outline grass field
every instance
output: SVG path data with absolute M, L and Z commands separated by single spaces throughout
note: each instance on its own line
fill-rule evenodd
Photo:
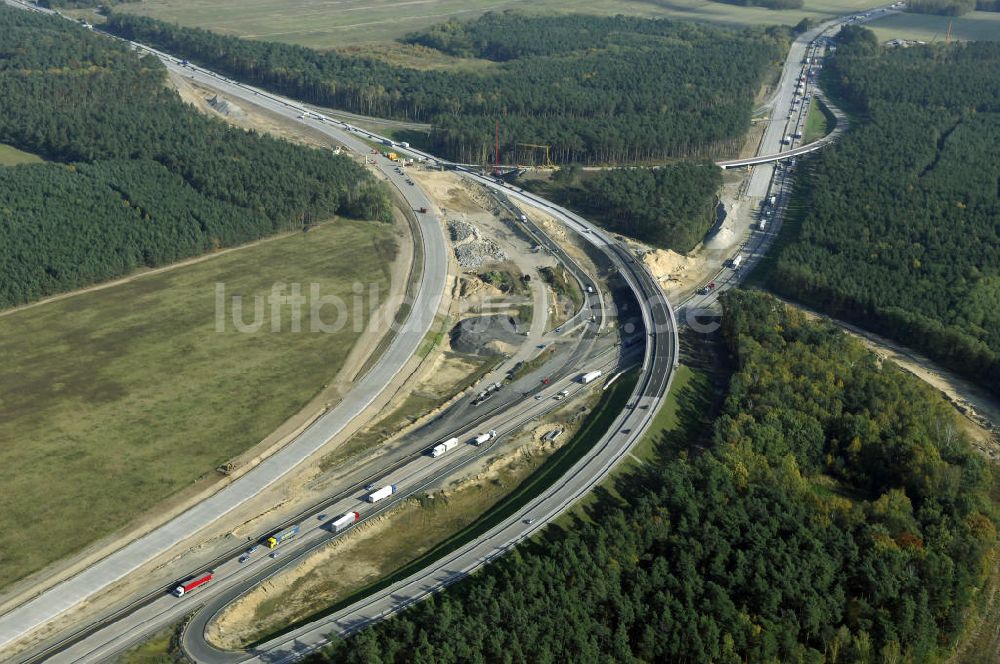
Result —
M 115 11 L 134 13 L 250 38 L 299 44 L 313 48 L 326 49 L 373 42 L 387 42 L 451 18 L 471 19 L 486 11 L 518 10 L 536 13 L 591 13 L 605 15 L 623 14 L 707 21 L 740 26 L 762 24 L 794 24 L 806 17 L 818 19 L 841 15 L 880 5 L 876 0 L 806 0 L 803 9 L 774 11 L 755 7 L 743 7 L 706 0 L 340 0 L 299 0 L 291 11 L 287 0 L 242 0 L 238 4 L 228 0 L 145 0 L 116 6 Z
M 807 144 L 815 141 L 831 132 L 836 125 L 836 118 L 814 97 L 810 102 L 810 106 L 807 117 L 803 135 L 803 144 Z
M 0 166 L 10 166 L 28 163 L 41 163 L 43 160 L 36 155 L 21 151 L 11 146 L 0 143 Z
M 165 498 L 213 472 L 219 464 L 256 444 L 302 407 L 335 375 L 359 334 L 351 323 L 336 333 L 310 332 L 309 305 L 300 334 L 291 332 L 290 305 L 281 309 L 281 329 L 271 332 L 272 310 L 261 311 L 267 323 L 256 334 L 235 331 L 230 303 L 224 332 L 216 332 L 216 283 L 225 283 L 227 295 L 244 295 L 244 321 L 253 321 L 254 295 L 267 296 L 275 282 L 302 283 L 305 294 L 315 282 L 322 296 L 339 295 L 353 312 L 353 283 L 377 283 L 384 294 L 388 287 L 388 264 L 396 249 L 391 227 L 366 222 L 336 221 L 299 234 L 249 247 L 203 262 L 0 316 L 0 354 L 5 360 L 0 373 L 0 468 L 4 469 L 4 488 L 0 495 L 0 587 L 22 577 L 122 527 Z M 334 319 L 334 308 L 328 305 L 321 312 L 327 324 Z
M 975 11 L 960 17 L 953 17 L 905 13 L 893 15 L 873 22 L 867 26 L 874 30 L 880 41 L 887 41 L 893 39 L 901 39 L 944 42 L 948 31 L 948 23 L 952 22 L 952 40 L 986 40 L 995 41 L 1000 40 L 1000 12 L 989 12 Z

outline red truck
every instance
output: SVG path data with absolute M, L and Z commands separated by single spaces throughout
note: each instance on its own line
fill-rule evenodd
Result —
M 177 597 L 181 597 L 185 594 L 190 592 L 196 588 L 205 584 L 212 580 L 214 572 L 209 572 L 205 574 L 193 577 L 184 582 L 173 590 L 172 594 Z

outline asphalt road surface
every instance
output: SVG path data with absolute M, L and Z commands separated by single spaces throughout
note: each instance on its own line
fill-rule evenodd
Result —
M 212 662 L 235 661 L 277 662 L 294 660 L 328 642 L 330 634 L 345 635 L 421 599 L 502 554 L 573 504 L 600 482 L 641 437 L 666 394 L 677 358 L 677 330 L 673 314 L 659 286 L 646 271 L 614 240 L 578 216 L 531 194 L 499 184 L 490 179 L 466 171 L 464 175 L 503 192 L 510 198 L 541 207 L 608 255 L 638 298 L 648 336 L 639 383 L 631 407 L 621 413 L 601 441 L 558 482 L 547 489 L 519 514 L 512 516 L 485 535 L 399 583 L 335 614 L 281 637 L 247 653 L 225 653 L 208 647 L 200 637 L 201 629 L 187 630 L 183 644 L 197 661 Z M 183 67 L 169 56 L 158 54 L 171 68 L 235 97 L 253 96 L 252 102 L 282 115 L 301 114 L 300 120 L 323 131 L 359 153 L 367 153 L 369 146 L 355 137 L 359 134 L 376 141 L 382 137 L 312 113 L 300 105 L 230 81 L 199 68 Z M 0 647 L 11 616 L 20 612 L 22 625 L 41 624 L 71 606 L 57 600 L 44 602 L 45 594 L 30 603 L 0 618 Z M 428 249 L 440 239 L 442 251 L 433 257 L 425 250 L 425 278 L 421 293 L 432 280 L 434 257 L 439 269 L 445 265 L 442 240 L 439 222 L 429 214 L 418 216 Z M 384 482 L 433 483 L 440 474 L 428 457 L 428 461 L 396 470 L 404 476 L 387 475 Z M 434 208 L 418 188 L 405 184 L 405 177 L 395 173 L 394 166 L 378 157 L 379 166 L 415 208 Z M 235 597 L 248 585 L 256 585 L 262 577 L 253 573 L 253 565 L 265 566 L 259 557 L 243 567 L 247 574 L 235 574 L 222 599 Z M 502 435 L 523 423 L 516 407 L 511 406 L 501 413 L 497 429 Z M 139 621 L 160 619 L 166 614 L 152 604 L 132 615 Z M 803 57 L 792 49 L 775 102 L 780 107 L 786 88 L 789 65 Z M 761 151 L 778 134 L 779 150 L 785 128 L 774 122 L 765 133 Z M 434 306 L 414 308 L 416 318 L 431 324 L 437 299 Z M 261 487 L 265 487 L 287 472 L 300 460 L 286 459 L 283 472 L 280 465 L 271 472 L 276 476 Z M 365 379 L 377 374 L 385 380 L 385 355 Z M 355 505 L 361 496 L 351 496 L 330 511 Z M 322 528 L 316 527 L 302 537 L 322 538 Z M 193 607 L 175 602 L 177 617 Z M 302 436 L 318 439 L 315 425 Z M 104 655 L 94 650 L 88 658 L 100 659 Z M 457 465 L 463 460 L 457 455 L 447 463 Z M 199 613 L 199 620 L 212 617 L 210 612 Z M 38 622 L 38 616 L 47 612 L 51 617 Z M 98 564 L 71 582 L 102 566 Z M 181 531 L 182 536 L 195 532 L 190 528 Z M 530 416 L 531 403 L 522 408 Z M 399 344 L 401 333 L 388 351 Z M 228 499 L 244 500 L 238 493 Z M 23 612 L 33 606 L 44 610 Z M 360 391 L 354 389 L 345 402 Z M 205 527 L 217 514 L 197 528 Z M 315 445 L 321 447 L 329 435 Z M 90 584 L 102 582 L 98 576 Z M 222 600 L 211 603 L 223 606 Z
M 322 447 L 373 402 L 412 355 L 430 329 L 445 287 L 448 263 L 446 242 L 431 200 L 419 187 L 407 185 L 404 176 L 396 173 L 391 162 L 380 157 L 377 165 L 413 208 L 428 207 L 428 213 L 417 215 L 424 250 L 422 278 L 408 316 L 379 360 L 337 404 L 294 440 L 246 474 L 207 499 L 141 538 L 128 544 L 75 576 L 71 577 L 0 617 L 0 650 L 119 581 L 135 570 L 214 522 L 276 482 Z M 303 120 L 360 153 L 367 153 L 371 148 L 350 133 L 318 121 Z M 202 71 L 192 72 L 173 63 L 172 68 L 203 82 L 220 87 L 219 79 Z M 295 118 L 295 110 L 261 97 L 254 102 L 277 112 Z

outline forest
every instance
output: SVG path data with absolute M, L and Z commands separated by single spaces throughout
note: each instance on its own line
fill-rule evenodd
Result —
M 342 215 L 371 219 L 390 220 L 389 200 L 375 180 L 348 158 L 237 129 L 198 113 L 167 86 L 165 68 L 152 57 L 139 57 L 113 41 L 60 19 L 0 6 L 0 141 L 44 157 L 51 163 L 0 168 L 0 307 L 13 306 L 129 273 L 137 267 L 152 267 Z
M 615 483 L 621 499 L 607 494 L 569 527 L 550 526 L 543 537 L 524 545 L 477 574 L 387 620 L 332 645 L 313 662 L 437 664 L 464 662 L 786 662 L 941 662 L 960 634 L 997 543 L 997 517 L 990 496 L 995 481 L 989 466 L 969 449 L 951 406 L 909 374 L 885 362 L 829 323 L 811 322 L 766 294 L 736 291 L 724 296 L 724 344 L 735 366 L 721 410 L 708 433 L 685 432 L 661 443 L 661 458 Z
M 634 18 L 575 15 L 548 17 L 489 13 L 469 23 L 450 21 L 408 39 L 451 55 L 495 61 L 493 65 L 472 71 L 461 68 L 421 70 L 394 65 L 378 59 L 221 35 L 126 14 L 112 14 L 106 28 L 128 39 L 141 41 L 234 77 L 305 101 L 368 115 L 433 123 L 428 149 L 464 164 L 492 161 L 496 123 L 500 124 L 501 162 L 529 163 L 540 156 L 523 144 L 549 145 L 552 159 L 559 162 L 620 162 L 678 157 L 701 157 L 741 139 L 750 121 L 753 100 L 769 67 L 782 58 L 790 36 L 784 27 L 735 31 L 688 23 Z
M 808 164 L 798 186 L 790 216 L 788 238 L 778 248 L 765 282 L 777 292 L 900 341 L 1000 394 L 1000 160 L 1000 44 L 988 42 L 881 50 L 868 30 L 853 27 L 829 67 L 831 86 L 862 118 L 845 137 Z
M 654 169 L 630 168 L 604 170 L 591 177 L 579 177 L 579 167 L 562 168 L 549 184 L 539 187 L 530 180 L 523 180 L 518 183 L 536 190 L 572 208 L 608 229 L 656 246 L 684 253 L 691 251 L 704 237 L 715 221 L 716 194 L 722 184 L 722 171 L 711 162 L 676 161 Z

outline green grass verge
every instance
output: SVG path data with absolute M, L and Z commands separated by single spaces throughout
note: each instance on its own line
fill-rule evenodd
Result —
M 122 654 L 119 660 L 119 664 L 180 664 L 189 662 L 179 645 L 179 625 L 173 625 L 168 628 L 154 635 L 147 640 Z
M 31 153 L 24 152 L 6 144 L 0 144 L 0 166 L 12 166 L 21 164 L 42 163 L 43 159 Z
M 807 144 L 815 141 L 823 137 L 832 132 L 836 125 L 836 119 L 833 115 L 819 99 L 815 97 L 811 99 L 804 132 L 803 137 L 803 144 Z
M 580 429 L 567 444 L 556 452 L 537 470 L 500 502 L 496 504 L 469 526 L 457 532 L 411 562 L 377 582 L 353 594 L 322 611 L 288 625 L 281 630 L 263 637 L 251 647 L 293 630 L 300 626 L 329 615 L 375 592 L 409 576 L 482 534 L 521 509 L 543 490 L 559 479 L 596 444 L 628 401 L 638 379 L 637 369 L 625 374 L 604 393 L 592 412 L 588 414 Z
M 600 491 L 589 495 L 555 522 L 562 527 L 571 529 L 576 521 L 592 521 L 588 510 L 600 501 L 610 500 L 624 504 L 624 500 L 616 486 L 642 465 L 657 462 L 661 452 L 660 446 L 665 436 L 678 432 L 688 424 L 686 414 L 693 410 L 697 411 L 705 409 L 712 389 L 711 378 L 704 370 L 696 370 L 682 364 L 677 367 L 669 392 L 646 433 L 629 454 L 600 485 Z
M 510 374 L 510 380 L 515 381 L 541 367 L 552 358 L 554 350 L 551 345 L 542 350 L 536 357 L 518 364 L 513 369 Z
M 290 306 L 283 307 L 280 332 L 271 332 L 271 311 L 260 310 L 267 323 L 256 333 L 241 333 L 233 325 L 231 295 L 243 295 L 243 320 L 253 321 L 254 296 L 265 301 L 274 283 L 300 283 L 306 296 L 314 283 L 322 296 L 339 296 L 346 304 L 348 318 L 353 316 L 353 283 L 377 283 L 382 294 L 388 291 L 388 262 L 396 245 L 390 226 L 340 220 L 300 233 L 234 251 L 212 259 L 0 316 L 0 354 L 5 360 L 0 373 L 0 466 L 5 469 L 4 489 L 0 494 L 0 587 L 73 552 L 127 524 L 164 499 L 204 477 L 213 477 L 217 466 L 258 443 L 309 402 L 335 376 L 360 333 L 352 318 L 339 332 L 311 332 L 308 304 L 300 333 L 292 332 Z M 217 332 L 216 289 L 221 282 L 226 288 L 225 331 Z M 321 312 L 327 324 L 333 323 L 337 308 L 327 304 Z
M 557 295 L 565 297 L 571 300 L 574 308 L 574 312 L 579 310 L 583 303 L 583 294 L 578 282 L 564 268 L 558 267 L 554 268 L 550 267 L 542 267 L 539 272 L 544 281 L 551 286 Z

